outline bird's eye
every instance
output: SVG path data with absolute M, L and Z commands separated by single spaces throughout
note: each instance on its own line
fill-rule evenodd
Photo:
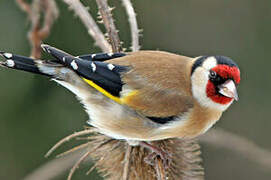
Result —
M 210 78 L 214 79 L 214 77 L 215 79 L 217 75 L 216 72 L 215 72 L 211 70 L 209 74 Z

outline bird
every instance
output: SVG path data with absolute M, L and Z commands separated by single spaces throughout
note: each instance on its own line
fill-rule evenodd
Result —
M 237 86 L 240 84 L 240 70 L 237 64 L 229 57 L 217 55 L 207 55 L 195 57 L 188 57 L 164 51 L 158 51 L 144 50 L 135 52 L 119 53 L 107 53 L 89 54 L 78 56 L 74 56 L 68 53 L 46 44 L 41 44 L 42 49 L 53 57 L 51 60 L 42 60 L 0 51 L 0 55 L 6 60 L 0 62 L 1 66 L 13 69 L 26 71 L 46 76 L 74 93 L 83 106 L 89 117 L 87 124 L 96 128 L 101 133 L 114 139 L 124 140 L 133 146 L 141 145 L 150 149 L 162 157 L 166 156 L 164 152 L 151 145 L 152 141 L 162 140 L 172 138 L 188 139 L 197 137 L 204 133 L 214 125 L 220 118 L 223 112 L 232 104 L 234 100 L 238 100 Z

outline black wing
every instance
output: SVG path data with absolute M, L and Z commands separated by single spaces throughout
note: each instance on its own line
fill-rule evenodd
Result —
M 104 61 L 116 58 L 122 57 L 126 55 L 127 54 L 121 53 L 98 53 L 96 54 L 92 54 L 80 55 L 79 58 L 90 61 Z
M 102 62 L 103 61 L 124 56 L 127 54 L 121 53 L 107 53 L 91 54 L 79 56 L 75 57 L 63 51 L 48 45 L 42 45 L 42 49 L 57 59 L 45 61 L 47 65 L 54 66 L 63 66 L 68 67 L 76 72 L 79 76 L 92 82 L 114 96 L 119 97 L 121 89 L 123 84 L 120 77 L 121 72 L 127 71 L 128 67 Z M 14 54 L 4 52 L 0 52 L 0 55 L 4 57 L 7 61 L 0 62 L 0 65 L 10 68 L 45 75 L 50 77 L 54 77 L 53 75 L 49 75 L 40 71 L 36 64 L 36 60 L 31 58 Z
M 67 53 L 57 49 L 48 45 L 42 45 L 43 49 L 54 57 L 58 59 L 61 63 L 70 68 L 74 70 L 77 74 L 86 79 L 91 81 L 108 92 L 114 96 L 118 96 L 119 97 L 121 89 L 123 84 L 120 77 L 121 73 L 128 70 L 128 67 L 103 62 L 99 62 L 102 60 L 106 60 L 119 57 L 125 56 L 125 54 L 121 53 L 109 54 L 111 53 L 104 53 L 88 55 L 79 56 L 75 57 Z M 92 61 L 96 59 L 100 61 Z

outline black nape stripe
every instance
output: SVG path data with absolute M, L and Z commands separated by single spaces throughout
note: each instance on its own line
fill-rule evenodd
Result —
M 170 116 L 168 117 L 146 117 L 148 118 L 152 121 L 159 124 L 165 124 L 170 122 L 174 120 L 177 116 Z
M 217 58 L 216 59 L 218 64 L 223 64 L 233 67 L 233 66 L 238 67 L 238 66 L 233 60 L 228 57 L 224 56 L 217 56 L 219 55 L 213 57 Z
M 196 68 L 203 65 L 201 64 L 210 56 L 202 56 L 198 58 L 194 63 L 192 67 L 191 74 L 192 75 Z

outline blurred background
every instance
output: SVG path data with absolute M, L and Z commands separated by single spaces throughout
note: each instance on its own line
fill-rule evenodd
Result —
M 242 78 L 239 90 L 240 100 L 232 105 L 229 111 L 225 112 L 223 118 L 214 126 L 221 128 L 252 140 L 258 145 L 266 149 L 271 149 L 270 133 L 271 123 L 270 118 L 271 78 L 270 69 L 271 63 L 270 59 L 271 55 L 270 47 L 271 37 L 271 0 L 200 0 L 133 0 L 139 25 L 144 31 L 141 40 L 142 49 L 155 50 L 163 50 L 189 56 L 195 56 L 213 54 L 225 55 L 234 59 L 240 65 Z M 70 92 L 44 77 L 27 73 L 0 68 L 0 179 L 15 180 L 22 179 L 35 169 L 54 158 L 45 159 L 44 155 L 50 147 L 62 138 L 76 131 L 82 130 L 88 118 L 82 107 Z M 206 144 L 201 144 L 207 180 L 224 180 L 235 179 L 244 180 L 251 179 L 270 180 L 271 176 L 270 167 L 262 167 L 245 157 L 227 150 Z M 82 24 L 67 7 L 62 1 L 57 1 L 60 15 L 53 27 L 50 36 L 43 42 L 57 47 L 75 55 L 100 52 Z M 20 10 L 14 0 L 0 0 L 0 50 L 28 56 L 31 49 L 26 35 L 30 27 L 26 14 Z M 124 42 L 124 47 L 130 47 L 130 33 L 126 15 L 120 1 L 109 0 L 110 5 L 117 7 L 113 12 L 116 24 L 120 32 L 120 37 Z M 85 173 L 89 166 L 83 166 L 75 174 L 73 179 L 100 179 L 95 171 L 86 177 Z M 84 4 L 90 7 L 92 14 L 96 19 L 97 9 L 95 1 L 83 0 Z M 55 178 L 61 180 L 67 177 L 68 171 Z M 71 146 L 59 148 L 59 153 Z

